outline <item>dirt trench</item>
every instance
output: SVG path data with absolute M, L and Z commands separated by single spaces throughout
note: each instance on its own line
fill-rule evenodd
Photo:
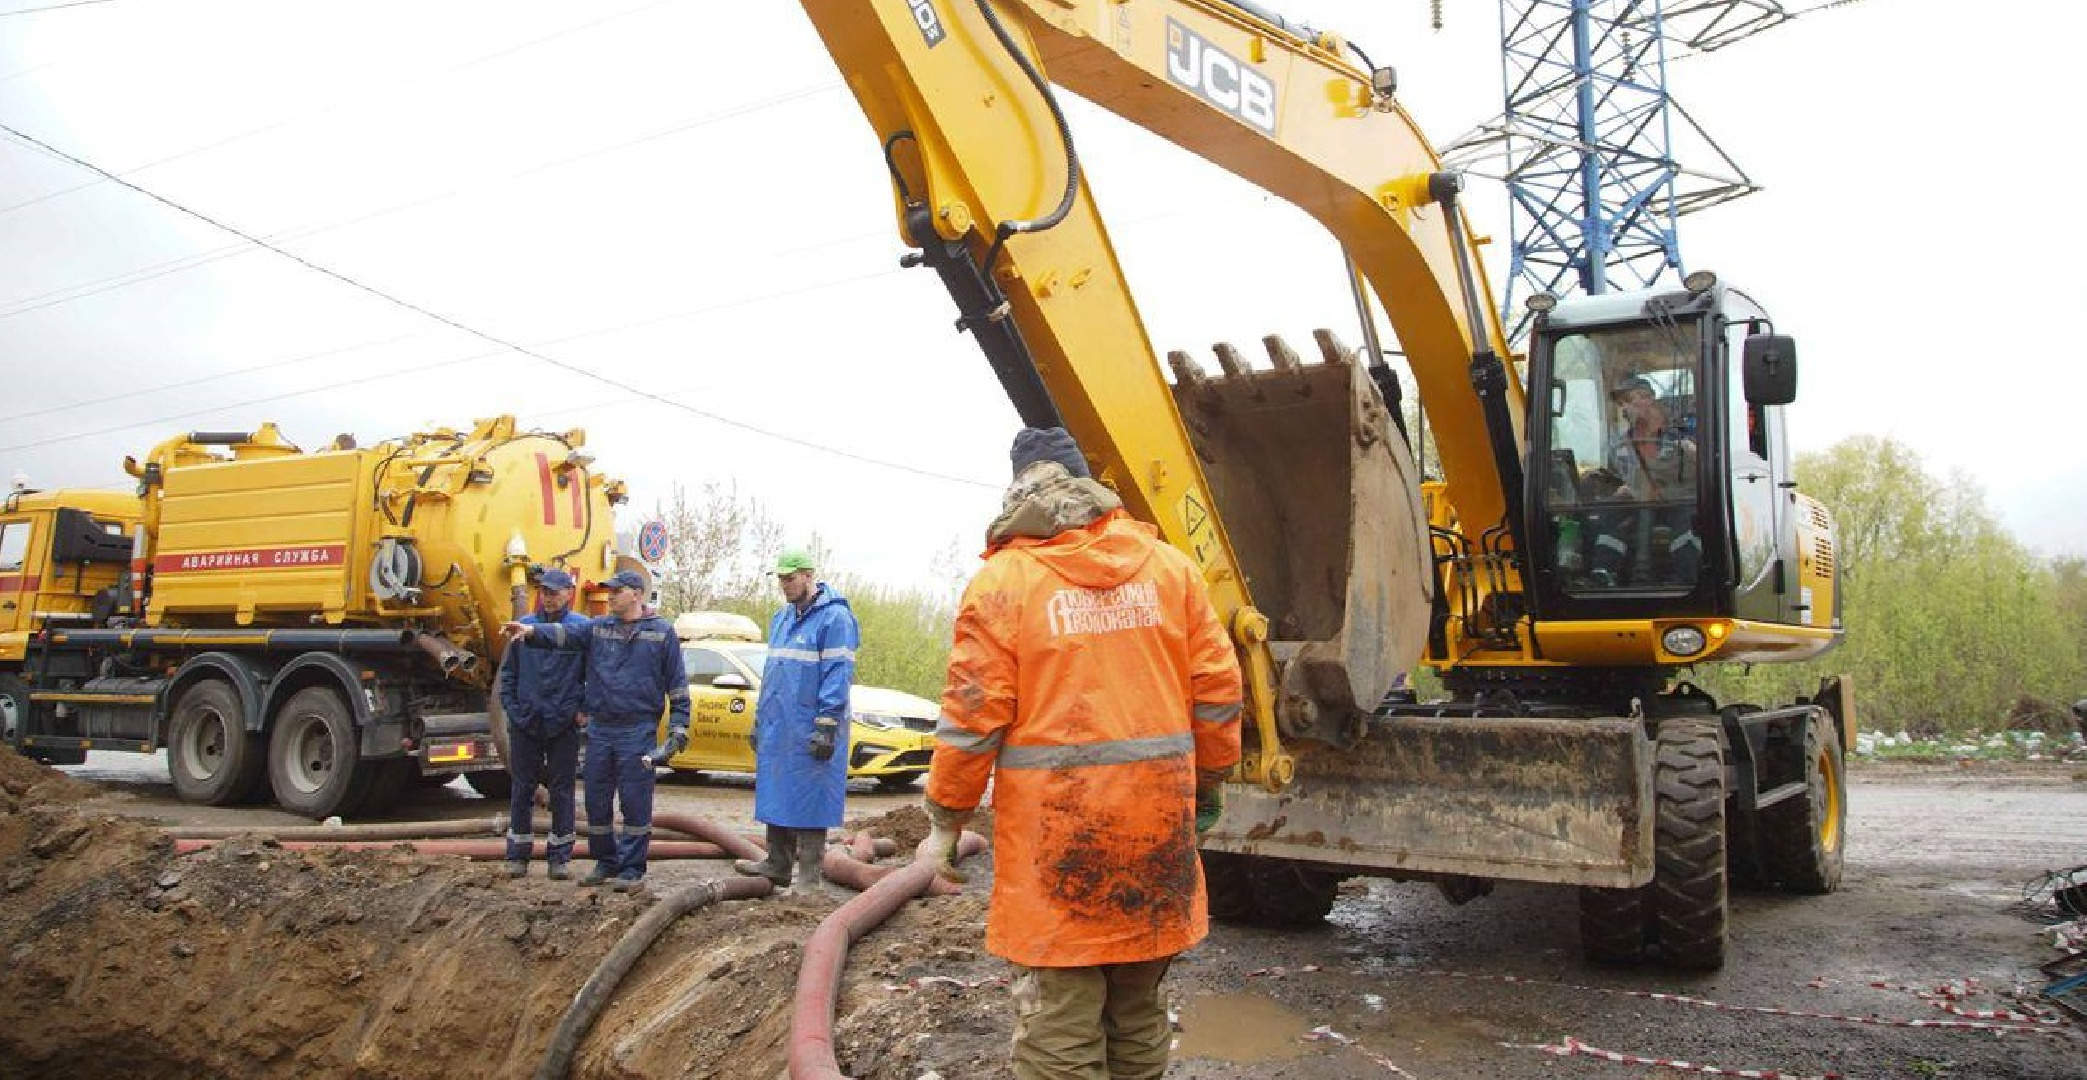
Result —
M 260 833 L 181 856 L 154 826 L 77 809 L 96 789 L 0 749 L 0 943 L 8 957 L 0 982 L 0 1077 L 508 1077 L 533 1075 L 575 990 L 652 898 L 505 877 L 499 866 L 401 850 L 288 851 Z M 800 947 L 838 899 L 798 898 L 727 903 L 680 918 L 626 980 L 574 1059 L 574 1077 L 774 1077 L 782 1072 Z M 849 1075 L 872 1080 L 1005 1075 L 1005 994 L 964 992 L 964 983 L 992 983 L 1001 967 L 978 950 L 983 894 L 912 903 L 853 951 L 836 1026 L 836 1051 Z M 926 830 L 916 808 L 859 823 L 910 848 Z M 654 864 L 655 889 L 727 871 L 720 864 Z

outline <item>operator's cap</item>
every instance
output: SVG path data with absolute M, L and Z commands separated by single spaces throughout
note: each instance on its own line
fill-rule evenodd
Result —
M 642 575 L 632 570 L 623 570 L 617 572 L 605 581 L 604 585 L 609 589 L 630 588 L 643 592 L 648 589 L 648 584 Z
M 565 570 L 557 568 L 545 568 L 537 578 L 537 584 L 540 588 L 562 590 L 570 590 L 574 584 L 574 580 L 571 574 Z
M 802 549 L 787 549 L 779 556 L 774 573 L 779 576 L 816 568 L 810 553 Z
M 1656 397 L 1657 392 L 1650 382 L 1642 376 L 1632 375 L 1621 380 L 1612 388 L 1610 395 L 1612 399 L 1620 399 L 1625 393 L 1635 390 L 1639 390 Z
M 1077 444 L 1070 434 L 1062 427 L 1038 428 L 1023 428 L 1015 437 L 1010 452 L 1013 473 L 1017 478 L 1030 466 L 1040 461 L 1052 461 L 1064 466 L 1073 477 L 1091 478 L 1091 472 Z

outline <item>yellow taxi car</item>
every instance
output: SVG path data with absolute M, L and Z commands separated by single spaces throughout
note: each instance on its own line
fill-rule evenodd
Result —
M 670 769 L 689 772 L 716 771 L 754 773 L 755 757 L 750 740 L 767 649 L 761 628 L 750 618 L 725 612 L 692 612 L 675 619 L 692 696 L 689 746 L 664 764 Z M 935 744 L 933 732 L 939 709 L 935 703 L 902 691 L 855 685 L 850 690 L 849 778 L 874 780 L 881 788 L 899 791 L 925 776 Z M 665 738 L 664 716 L 660 736 Z

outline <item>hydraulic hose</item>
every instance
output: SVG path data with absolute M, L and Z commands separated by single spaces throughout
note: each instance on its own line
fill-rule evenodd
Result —
M 553 1037 L 543 1062 L 535 1074 L 536 1080 L 564 1080 L 580 1039 L 584 1037 L 621 981 L 658 936 L 683 914 L 722 900 L 760 897 L 772 891 L 773 884 L 765 878 L 741 876 L 715 879 L 677 889 L 646 910 L 602 960 L 574 998 Z
M 917 851 L 914 862 L 903 868 L 869 866 L 839 852 L 830 852 L 823 865 L 832 877 L 836 869 L 857 880 L 874 880 L 874 884 L 826 918 L 806 946 L 795 993 L 787 1059 L 789 1080 L 845 1080 L 834 1055 L 832 1029 L 841 978 L 849 946 L 882 922 L 908 900 L 932 892 L 955 893 L 960 887 L 937 876 L 934 858 Z M 960 858 L 977 854 L 985 848 L 984 838 L 966 831 L 959 841 Z

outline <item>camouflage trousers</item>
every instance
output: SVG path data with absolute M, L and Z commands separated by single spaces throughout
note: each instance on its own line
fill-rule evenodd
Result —
M 1159 988 L 1173 957 L 1146 961 L 1071 968 L 1033 968 L 1018 966 L 1012 992 L 1014 1010 L 1013 1071 L 1018 1080 L 1158 1080 L 1166 1070 L 1172 1031 Z

